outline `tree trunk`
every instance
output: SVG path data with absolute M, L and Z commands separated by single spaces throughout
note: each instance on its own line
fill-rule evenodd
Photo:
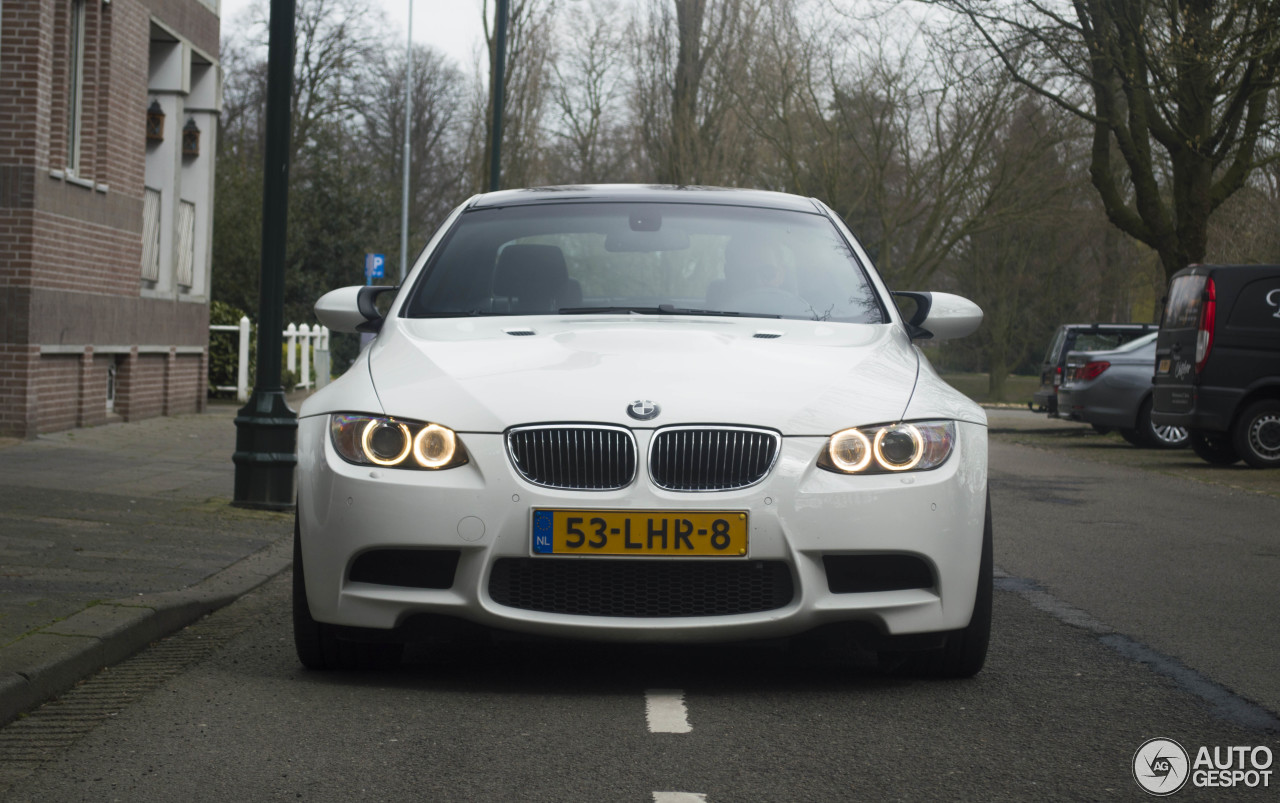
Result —
M 706 0 L 676 0 L 678 48 L 672 92 L 672 136 L 665 180 L 673 184 L 689 184 L 697 181 L 696 173 L 698 141 L 697 120 L 698 98 L 704 64 L 702 57 L 700 40 L 705 14 Z

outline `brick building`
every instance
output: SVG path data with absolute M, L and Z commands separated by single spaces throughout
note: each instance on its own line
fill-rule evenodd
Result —
M 24 437 L 81 426 L 201 410 L 204 406 L 208 355 L 209 277 L 215 142 L 220 93 L 218 0 L 0 0 L 0 435 Z

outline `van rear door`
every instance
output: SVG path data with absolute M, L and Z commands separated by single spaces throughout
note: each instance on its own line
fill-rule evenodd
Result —
M 1157 340 L 1153 398 L 1153 410 L 1163 413 L 1191 413 L 1195 404 L 1195 387 L 1198 383 L 1198 371 L 1212 345 L 1215 306 L 1213 282 L 1206 268 L 1197 267 L 1181 270 L 1172 278 Z

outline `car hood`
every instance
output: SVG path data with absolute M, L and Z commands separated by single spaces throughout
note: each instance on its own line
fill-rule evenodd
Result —
M 592 422 L 636 426 L 662 426 L 685 423 L 724 423 L 775 428 L 788 435 L 824 435 L 849 426 L 898 420 L 903 415 L 918 379 L 918 355 L 900 328 L 892 325 L 861 325 L 785 320 L 633 316 L 555 316 L 416 320 L 393 318 L 363 356 L 384 413 L 434 421 L 464 432 L 497 432 L 516 425 L 547 422 Z M 662 411 L 648 424 L 628 418 L 627 408 L 636 400 L 652 400 Z

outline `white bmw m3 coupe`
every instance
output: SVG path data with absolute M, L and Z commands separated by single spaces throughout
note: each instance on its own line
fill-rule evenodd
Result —
M 318 318 L 333 331 L 377 332 L 347 373 L 307 399 L 300 410 L 293 613 L 298 656 L 309 668 L 348 668 L 396 659 L 404 642 L 464 626 L 595 640 L 708 642 L 811 635 L 849 644 L 933 676 L 968 677 L 982 668 L 991 626 L 992 567 L 985 413 L 938 377 L 915 343 L 964 336 L 981 324 L 979 307 L 946 293 L 890 293 L 857 240 L 830 209 L 817 200 L 777 193 L 699 188 L 604 186 L 503 191 L 474 197 L 450 214 L 387 305 L 375 303 L 385 287 L 350 287 L 329 292 L 315 305 Z

